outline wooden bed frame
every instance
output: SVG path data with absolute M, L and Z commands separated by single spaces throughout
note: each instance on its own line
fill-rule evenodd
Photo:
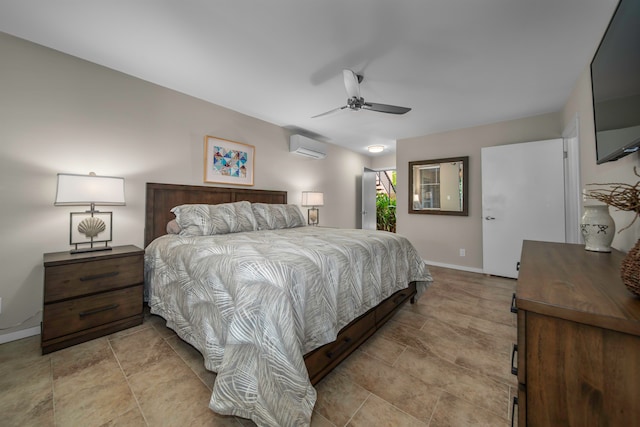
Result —
M 145 248 L 153 239 L 166 234 L 166 224 L 176 217 L 170 211 L 173 207 L 183 204 L 217 204 L 241 201 L 257 203 L 287 204 L 287 195 L 286 191 L 276 191 L 185 185 L 147 183 L 146 188 L 145 235 L 144 242 Z M 406 289 L 397 292 L 343 328 L 334 342 L 325 345 L 305 355 L 305 362 L 311 383 L 316 384 L 378 329 L 408 300 L 412 300 L 416 293 L 416 285 L 412 281 Z

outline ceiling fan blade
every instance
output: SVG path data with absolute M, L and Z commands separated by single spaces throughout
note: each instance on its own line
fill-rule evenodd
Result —
M 328 111 L 311 117 L 312 118 L 316 118 L 332 114 L 341 110 L 348 108 L 348 106 L 344 105 L 346 106 L 339 107 Z
M 412 110 L 410 108 L 397 106 L 377 103 L 364 102 L 361 108 L 373 111 L 385 113 L 396 114 L 404 114 Z
M 354 98 L 361 99 L 360 93 L 359 78 L 354 71 L 347 69 L 343 69 L 343 75 L 345 88 L 349 98 Z

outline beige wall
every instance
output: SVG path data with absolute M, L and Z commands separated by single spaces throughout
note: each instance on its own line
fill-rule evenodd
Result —
M 395 153 L 392 154 L 380 155 L 372 157 L 372 163 L 371 168 L 375 170 L 390 170 L 395 169 L 396 165 L 396 157 Z
M 560 114 L 547 114 L 539 116 L 413 138 L 397 141 L 397 181 L 398 185 L 397 214 L 397 233 L 407 236 L 425 260 L 434 264 L 452 266 L 473 271 L 482 271 L 481 177 L 481 169 L 480 151 L 483 147 L 556 138 L 561 135 L 562 127 Z M 408 214 L 408 162 L 413 161 L 454 157 L 469 156 L 469 217 L 459 216 Z M 459 257 L 459 249 L 465 249 L 465 257 Z
M 329 144 L 326 160 L 313 160 L 288 152 L 288 133 L 285 129 L 70 56 L 0 33 L 0 118 L 0 199 L 3 209 L 1 226 L 2 244 L 0 251 L 0 296 L 3 302 L 0 317 L 0 336 L 35 329 L 41 318 L 43 283 L 42 253 L 68 250 L 69 213 L 78 209 L 53 206 L 57 172 L 96 174 L 124 176 L 127 206 L 113 208 L 113 244 L 143 244 L 145 182 L 158 182 L 203 185 L 203 137 L 207 134 L 256 145 L 255 188 L 287 190 L 290 203 L 299 204 L 302 190 L 317 190 L 325 192 L 325 206 L 321 208 L 321 224 L 339 227 L 355 227 L 358 217 L 355 200 L 359 197 L 358 179 L 364 166 L 372 167 L 370 158 Z
M 461 202 L 460 191 L 460 165 L 464 163 L 460 161 L 460 162 L 449 163 L 449 162 L 440 164 L 440 209 L 447 211 L 461 211 L 463 207 Z
M 398 197 L 398 232 L 409 237 L 425 259 L 432 262 L 477 271 L 482 269 L 482 247 L 480 151 L 482 147 L 555 138 L 562 136 L 562 132 L 578 117 L 580 148 L 580 178 L 583 188 L 589 188 L 588 183 L 625 183 L 634 184 L 640 180 L 633 172 L 633 167 L 640 167 L 640 154 L 634 153 L 615 162 L 596 165 L 595 139 L 589 67 L 587 66 L 577 82 L 562 111 L 556 114 L 550 114 L 403 140 L 397 143 Z M 408 161 L 457 156 L 470 155 L 470 208 L 469 217 L 455 217 L 407 214 Z M 630 228 L 616 234 L 612 246 L 625 252 L 633 247 L 640 237 L 640 221 L 636 221 Z M 618 230 L 628 225 L 635 218 L 633 213 L 617 211 L 611 207 L 611 212 Z M 466 248 L 466 257 L 459 257 L 459 248 Z M 582 204 L 596 204 L 591 200 L 586 200 Z
M 587 184 L 594 183 L 625 183 L 634 184 L 640 180 L 633 172 L 633 168 L 640 166 L 639 153 L 629 155 L 614 162 L 610 162 L 600 165 L 596 165 L 595 137 L 589 67 L 586 67 L 579 79 L 562 112 L 563 123 L 568 124 L 577 116 L 579 121 L 580 158 L 581 180 L 583 187 L 590 188 Z M 612 246 L 625 252 L 634 246 L 640 236 L 640 221 L 636 221 L 632 227 L 616 234 Z M 635 218 L 633 213 L 617 211 L 610 207 L 610 212 L 619 230 L 627 226 Z M 591 200 L 584 202 L 594 204 L 598 202 Z
M 41 318 L 43 283 L 42 253 L 68 250 L 68 213 L 74 209 L 53 206 L 56 174 L 60 172 L 105 174 L 125 177 L 127 206 L 114 208 L 114 245 L 131 243 L 142 246 L 144 219 L 144 182 L 202 184 L 202 137 L 207 134 L 256 145 L 255 188 L 288 190 L 290 203 L 299 203 L 301 191 L 311 189 L 325 191 L 325 203 L 320 216 L 322 224 L 339 227 L 355 227 L 359 220 L 360 174 L 364 166 L 379 169 L 398 167 L 398 232 L 409 237 L 424 258 L 432 262 L 478 271 L 482 268 L 480 149 L 487 146 L 556 138 L 577 114 L 579 118 L 581 178 L 583 183 L 604 182 L 636 182 L 632 167 L 639 166 L 638 153 L 611 163 L 596 166 L 589 73 L 586 69 L 561 112 L 397 141 L 397 154 L 369 158 L 332 145 L 328 145 L 328 158 L 322 162 L 288 153 L 288 133 L 285 129 L 69 56 L 0 33 L 0 118 L 0 198 L 3 208 L 1 229 L 3 237 L 0 254 L 2 312 L 0 316 L 0 336 L 38 327 Z M 468 218 L 407 214 L 408 161 L 466 155 L 470 156 L 470 210 Z M 615 237 L 614 247 L 627 251 L 640 237 L 640 222 Z M 612 212 L 619 229 L 628 224 L 634 215 L 624 212 Z M 457 255 L 460 248 L 467 250 L 465 258 Z

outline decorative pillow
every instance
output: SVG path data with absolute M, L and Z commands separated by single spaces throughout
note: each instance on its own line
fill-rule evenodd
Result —
M 181 230 L 180 226 L 175 219 L 173 219 L 167 223 L 166 230 L 167 234 L 179 234 Z
M 305 218 L 297 205 L 285 204 L 273 204 L 253 203 L 252 207 L 258 226 L 258 230 L 268 230 L 301 227 L 306 225 Z
M 182 205 L 175 207 L 171 210 L 176 216 L 176 220 L 181 229 L 180 234 L 192 236 L 205 235 L 223 234 L 248 231 L 254 231 L 258 229 L 256 219 L 253 213 L 250 202 L 244 201 L 240 202 L 228 203 L 214 205 L 192 204 Z

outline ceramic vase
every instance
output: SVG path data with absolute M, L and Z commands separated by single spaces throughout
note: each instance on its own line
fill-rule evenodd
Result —
M 615 230 L 615 224 L 609 213 L 609 205 L 592 205 L 590 206 L 584 206 L 584 213 L 581 220 L 581 232 L 585 242 L 585 249 L 589 251 L 602 252 L 611 252 L 611 242 L 613 241 Z

